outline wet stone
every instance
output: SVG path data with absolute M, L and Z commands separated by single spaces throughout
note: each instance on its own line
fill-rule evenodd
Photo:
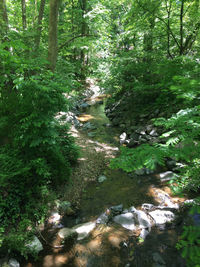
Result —
M 128 212 L 134 212 L 132 213 L 137 212 L 137 209 L 133 206 L 131 206 L 128 210 Z
M 72 229 L 76 231 L 78 235 L 78 236 L 77 240 L 81 240 L 87 237 L 92 230 L 96 227 L 96 222 L 86 222 L 88 223 L 81 224 L 73 227 Z
M 8 266 L 11 267 L 20 267 L 20 266 L 19 262 L 15 259 L 11 258 L 8 262 Z
M 136 170 L 135 173 L 136 175 L 140 176 L 145 175 L 146 171 L 145 172 L 145 168 L 141 168 L 143 169 Z
M 177 177 L 177 176 L 174 172 L 170 171 L 166 171 L 168 172 L 164 172 L 159 174 L 159 179 L 160 177 L 161 182 L 169 181 L 175 177 Z
M 109 220 L 109 216 L 105 213 L 104 213 L 100 215 L 97 219 L 96 223 L 99 224 L 107 224 Z
M 112 212 L 117 213 L 121 213 L 123 210 L 123 204 L 119 204 L 121 205 L 113 206 L 110 208 Z
M 175 218 L 175 214 L 173 212 L 164 210 L 157 210 L 159 209 L 149 212 L 150 216 L 154 219 L 155 225 L 158 225 L 167 223 L 172 222 Z
M 145 203 L 143 204 L 142 205 L 142 209 L 145 210 L 149 211 L 154 209 L 155 207 L 153 204 Z
M 131 213 L 128 213 L 124 214 L 118 215 L 113 218 L 113 221 L 125 228 L 129 230 L 135 230 L 137 229 L 136 224 L 135 216 Z
M 146 229 L 142 229 L 140 233 L 140 239 L 141 237 L 144 241 L 145 239 L 150 232 Z
M 63 239 L 73 238 L 71 237 L 76 236 L 77 236 L 77 234 L 75 230 L 68 228 L 64 228 L 62 229 L 58 232 L 58 236 Z
M 138 227 L 141 228 L 148 228 L 150 231 L 151 227 L 151 222 L 146 213 L 140 210 L 137 210 L 136 215 L 137 213 Z
M 42 250 L 43 250 L 43 248 L 42 244 L 39 239 L 35 236 L 34 236 L 32 241 L 31 241 L 25 245 L 25 246 L 29 248 L 29 249 L 33 254 L 38 253 Z

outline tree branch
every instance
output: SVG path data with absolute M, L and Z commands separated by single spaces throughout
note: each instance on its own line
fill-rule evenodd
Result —
M 65 42 L 65 43 L 60 46 L 59 49 L 60 50 L 67 45 L 69 45 L 67 44 L 78 38 L 87 37 L 99 37 L 97 35 L 87 34 L 84 35 L 80 35 L 73 37 Z

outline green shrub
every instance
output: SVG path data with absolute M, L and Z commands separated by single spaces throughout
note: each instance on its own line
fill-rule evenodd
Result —
M 0 208 L 0 242 L 2 251 L 10 250 L 15 250 L 19 251 L 24 255 L 29 252 L 24 246 L 25 242 L 34 231 L 36 223 L 41 221 L 45 216 L 48 210 L 48 204 L 54 197 L 51 192 L 53 188 L 60 183 L 65 181 L 69 178 L 71 170 L 71 166 L 76 160 L 78 153 L 73 139 L 69 134 L 67 125 L 60 125 L 55 116 L 58 111 L 67 110 L 68 106 L 62 90 L 55 81 L 51 74 L 47 72 L 45 81 L 42 76 L 40 77 L 33 76 L 28 79 L 23 79 L 17 82 L 16 86 L 4 94 L 0 94 L 0 133 L 2 140 L 0 147 Z M 49 75 L 51 75 L 51 84 L 48 79 Z

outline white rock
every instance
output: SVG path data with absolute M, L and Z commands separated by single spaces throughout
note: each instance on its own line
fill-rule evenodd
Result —
M 20 267 L 20 265 L 18 261 L 12 258 L 11 258 L 8 263 L 9 266 L 12 267 Z
M 42 249 L 43 251 L 43 247 L 39 239 L 35 236 L 34 237 L 32 241 L 29 242 L 31 243 L 25 244 L 27 245 L 25 246 L 29 248 L 31 252 L 35 253 L 39 253 Z
M 146 213 L 140 210 L 137 210 L 136 215 L 137 213 L 138 226 L 140 229 L 147 228 L 150 230 L 151 228 L 151 222 L 147 215 L 146 214 Z
M 49 218 L 48 217 L 48 222 L 52 224 L 58 224 L 60 222 L 61 216 L 58 212 L 52 212 Z
M 72 229 L 74 229 L 78 234 L 78 238 L 76 239 L 81 240 L 88 236 L 88 235 L 96 226 L 96 222 L 86 222 L 88 223 L 81 224 L 73 227 Z
M 104 182 L 107 178 L 106 176 L 102 175 L 100 177 L 99 175 L 98 182 L 100 183 Z
M 128 210 L 128 212 L 133 212 L 133 213 L 137 211 L 137 209 L 133 206 L 131 206 Z
M 148 134 L 154 137 L 157 137 L 158 136 L 158 132 L 157 134 L 156 129 L 152 129 L 154 130 L 150 130 L 152 131 Z
M 123 227 L 129 230 L 135 230 L 137 229 L 136 222 L 137 224 L 134 214 L 129 212 L 129 213 L 118 215 L 113 218 L 114 222 L 118 223 L 119 224 Z
M 161 182 L 169 181 L 173 178 L 178 176 L 173 172 L 171 171 L 166 171 L 168 172 L 164 172 L 159 174 L 159 179 L 160 177 Z
M 173 212 L 164 210 L 156 210 L 149 212 L 150 216 L 154 219 L 156 225 L 165 224 L 165 223 L 173 221 L 175 218 L 175 214 Z
M 106 224 L 109 220 L 109 218 L 107 214 L 105 213 L 104 213 L 100 215 L 97 219 L 96 223 L 99 224 Z
M 160 200 L 160 204 L 162 204 L 158 207 L 162 209 L 162 206 L 171 208 L 175 209 L 179 209 L 179 205 L 177 203 L 173 203 L 171 200 L 170 196 L 167 193 L 156 191 L 157 192 L 157 196 Z
M 143 204 L 142 205 L 142 209 L 145 210 L 151 210 L 155 208 L 155 206 L 153 204 L 145 203 Z
M 141 168 L 143 169 L 139 169 L 135 171 L 135 174 L 139 176 L 141 175 L 145 175 L 146 171 L 145 168 Z
M 124 144 L 126 140 L 127 134 L 125 132 L 121 134 L 120 137 L 120 144 Z
M 61 238 L 66 239 L 72 237 L 75 233 L 76 235 L 76 231 L 73 229 L 68 228 L 64 228 L 62 229 L 58 232 L 58 236 Z
M 196 204 L 196 203 L 194 199 L 190 199 L 185 201 L 184 200 L 184 204 L 188 205 L 189 203 L 189 205 Z
M 140 235 L 140 239 L 141 237 L 144 241 L 145 239 L 149 233 L 149 231 L 145 229 L 142 229 Z

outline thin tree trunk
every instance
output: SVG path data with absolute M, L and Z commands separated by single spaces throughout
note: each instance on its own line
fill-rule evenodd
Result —
M 7 33 L 8 29 L 8 19 L 6 7 L 6 0 L 0 0 L 0 34 L 1 38 Z
M 182 55 L 183 53 L 183 23 L 184 9 L 184 0 L 182 0 L 181 3 L 180 18 L 180 50 L 179 54 Z
M 168 2 L 170 2 L 168 7 L 167 2 L 167 0 L 166 0 L 166 4 L 167 18 L 167 53 L 169 58 L 173 58 L 173 57 L 170 51 L 170 25 L 171 11 L 171 7 L 172 5 L 171 0 Z
M 42 21 L 44 13 L 44 9 L 46 0 L 41 0 L 40 5 L 39 13 L 38 17 L 37 32 L 35 39 L 35 50 L 36 52 L 39 48 L 41 35 L 42 27 Z
M 26 17 L 26 4 L 25 0 L 21 0 L 21 4 L 22 14 L 22 20 L 23 30 L 25 30 L 27 26 Z
M 87 9 L 87 0 L 81 0 L 80 3 L 80 5 L 82 10 L 82 14 L 81 31 L 81 35 L 84 36 L 86 35 L 87 31 L 87 24 L 85 20 L 85 17 L 84 17 L 86 13 Z M 83 80 L 85 80 L 85 53 L 84 49 L 81 49 L 81 75 Z
M 57 56 L 58 50 L 57 37 L 57 33 L 58 15 L 59 5 L 61 1 L 59 0 L 50 0 L 50 6 L 49 25 L 49 32 L 48 51 L 48 56 L 49 66 L 50 70 L 54 71 L 56 66 Z

